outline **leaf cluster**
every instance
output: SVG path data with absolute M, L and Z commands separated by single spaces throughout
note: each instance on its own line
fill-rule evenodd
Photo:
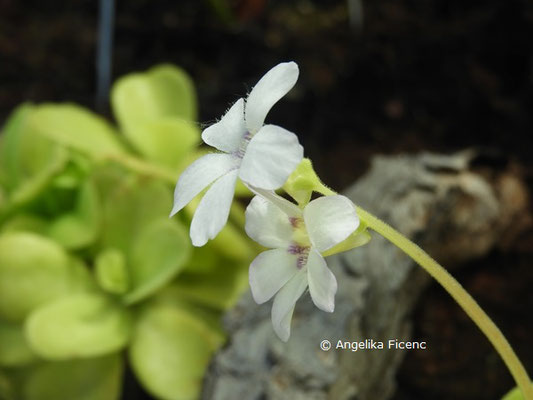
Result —
M 122 376 L 127 363 L 148 392 L 161 399 L 194 399 L 198 397 L 203 374 L 212 353 L 223 343 L 224 337 L 219 321 L 222 312 L 233 304 L 247 284 L 246 268 L 255 251 L 242 233 L 242 210 L 235 204 L 230 222 L 218 238 L 203 248 L 191 248 L 187 230 L 195 205 L 191 204 L 179 218 L 167 218 L 172 206 L 172 188 L 182 168 L 205 152 L 199 148 L 200 132 L 195 122 L 197 110 L 194 86 L 185 72 L 171 65 L 161 65 L 142 73 L 131 74 L 118 80 L 112 89 L 112 105 L 117 125 L 75 104 L 23 104 L 14 111 L 3 127 L 0 139 L 0 399 L 45 400 L 53 399 L 114 400 L 120 397 Z

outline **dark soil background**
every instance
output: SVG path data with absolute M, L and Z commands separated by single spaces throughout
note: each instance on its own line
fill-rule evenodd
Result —
M 300 80 L 291 93 L 270 112 L 268 120 L 296 132 L 320 175 L 333 187 L 340 190 L 363 174 L 373 154 L 423 151 L 450 152 L 472 146 L 483 146 L 501 153 L 520 165 L 529 188 L 533 190 L 533 3 L 529 0 L 363 0 L 362 26 L 348 16 L 348 1 L 216 0 L 130 0 L 117 2 L 113 67 L 114 78 L 164 62 L 179 64 L 191 74 L 198 88 L 201 123 L 208 123 L 221 116 L 231 102 L 244 95 L 269 68 L 282 61 L 295 60 L 300 65 Z M 94 0 L 0 0 L 0 122 L 22 101 L 74 101 L 95 109 L 95 63 L 98 2 Z M 515 384 L 486 339 L 440 287 L 433 285 L 423 296 L 415 315 L 414 339 L 428 341 L 430 351 L 409 353 L 399 375 L 399 388 L 395 399 L 498 399 Z M 529 370 L 533 374 L 533 229 L 522 234 L 513 245 L 453 272 L 502 329 Z M 131 379 L 127 379 L 125 399 L 148 399 Z

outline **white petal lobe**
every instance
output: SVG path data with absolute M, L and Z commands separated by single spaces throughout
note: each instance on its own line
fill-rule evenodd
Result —
M 255 302 L 261 304 L 269 300 L 275 294 L 299 271 L 296 266 L 296 256 L 289 254 L 285 249 L 275 249 L 260 253 L 254 260 L 250 266 L 249 275 L 249 280 L 252 293 Z
M 263 124 L 267 114 L 274 104 L 287 94 L 295 84 L 298 78 L 299 72 L 297 64 L 293 62 L 279 64 L 267 72 L 259 81 L 252 90 L 246 101 L 246 108 L 245 112 L 246 126 L 251 133 L 257 132 Z
M 325 260 L 315 249 L 311 249 L 307 262 L 307 269 L 309 289 L 314 304 L 323 311 L 330 312 L 334 312 L 334 297 L 337 290 L 337 282 L 335 276 L 328 267 Z
M 204 246 L 209 239 L 213 239 L 225 225 L 227 221 L 234 193 L 238 170 L 234 170 L 219 178 L 209 189 L 204 195 L 197 208 L 191 223 L 190 234 L 191 239 L 194 246 Z
M 206 187 L 216 179 L 231 170 L 235 166 L 235 162 L 231 156 L 226 154 L 209 154 L 200 158 L 191 164 L 180 176 L 177 183 L 174 194 L 174 204 L 170 216 L 174 215 L 179 211 Z
M 245 215 L 246 219 L 245 230 L 249 237 L 263 246 L 271 248 L 276 248 L 289 247 L 293 229 L 289 220 L 289 216 L 283 212 L 275 205 L 271 202 L 259 196 L 255 196 L 247 207 Z
M 278 293 L 275 297 L 272 308 L 272 312 L 271 316 L 274 329 L 279 338 L 285 342 L 290 338 L 290 325 L 296 301 L 299 299 L 304 292 L 307 286 L 307 278 L 305 270 L 301 270 L 295 275 L 291 279 Z
M 305 208 L 303 213 L 307 230 L 311 243 L 321 252 L 326 250 L 345 240 L 348 236 L 356 230 L 359 225 L 359 219 L 356 213 L 355 207 L 351 201 L 344 196 L 339 195 L 331 196 L 321 197 L 310 202 Z
M 263 189 L 272 190 L 280 188 L 301 161 L 303 157 L 303 148 L 299 143 L 295 134 L 277 126 L 271 125 L 266 125 L 261 128 L 259 132 L 253 136 L 249 143 L 242 161 L 240 173 L 241 179 L 251 185 Z
M 221 119 L 221 120 L 205 129 L 202 133 L 202 138 L 205 143 L 222 151 L 230 153 L 237 151 L 243 137 L 246 133 L 246 129 L 244 119 L 244 101 L 242 98 L 235 102 L 232 106 Z

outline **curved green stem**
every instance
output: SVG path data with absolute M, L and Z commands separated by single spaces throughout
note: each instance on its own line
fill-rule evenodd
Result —
M 380 234 L 401 249 L 428 272 L 455 300 L 475 323 L 490 341 L 505 363 L 521 390 L 526 400 L 533 400 L 533 387 L 527 372 L 516 355 L 511 346 L 501 331 L 471 296 L 449 272 L 419 247 L 385 223 L 363 209 L 356 207 L 359 217 L 367 223 L 369 227 Z
M 390 226 L 360 207 L 356 206 L 357 213 L 361 220 L 369 227 L 381 235 L 399 248 L 430 274 L 454 299 L 481 330 L 492 344 L 507 366 L 526 400 L 533 400 L 533 386 L 527 372 L 502 332 L 471 296 L 449 272 L 418 246 L 402 235 Z M 320 193 L 327 195 L 337 194 L 322 183 Z

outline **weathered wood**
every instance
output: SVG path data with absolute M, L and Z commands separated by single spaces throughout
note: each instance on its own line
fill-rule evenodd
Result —
M 203 399 L 216 400 L 258 400 L 263 399 L 300 400 L 389 399 L 394 392 L 396 371 L 406 352 L 397 350 L 335 350 L 337 341 L 359 341 L 367 339 L 386 342 L 390 339 L 410 340 L 410 314 L 421 291 L 429 281 L 429 276 L 400 251 L 375 233 L 369 245 L 328 259 L 328 263 L 339 282 L 335 313 L 329 314 L 315 308 L 307 294 L 298 303 L 293 317 L 291 338 L 287 344 L 282 342 L 274 335 L 270 320 L 271 303 L 256 305 L 248 292 L 224 319 L 231 339 L 213 360 L 205 380 Z M 484 255 L 496 245 L 504 245 L 524 223 L 528 201 L 526 192 L 518 177 L 508 166 L 497 165 L 491 157 L 482 157 L 476 151 L 467 151 L 450 156 L 427 154 L 413 156 L 375 157 L 369 172 L 345 193 L 352 200 L 383 219 L 420 245 L 451 270 L 467 260 Z M 327 352 L 320 350 L 319 343 L 328 338 L 333 348 Z

